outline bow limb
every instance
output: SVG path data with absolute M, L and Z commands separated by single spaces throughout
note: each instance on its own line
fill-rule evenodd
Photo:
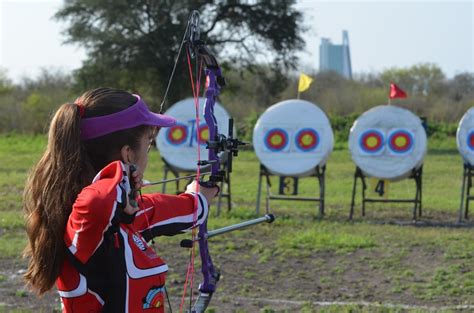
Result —
M 196 57 L 199 64 L 203 64 L 206 78 L 206 100 L 204 108 L 204 116 L 209 132 L 209 139 L 207 144 L 208 154 L 208 160 L 201 160 L 198 153 L 198 172 L 196 176 L 200 178 L 200 166 L 210 166 L 210 175 L 207 181 L 200 180 L 199 185 L 209 188 L 215 187 L 226 179 L 226 175 L 232 171 L 232 157 L 237 156 L 239 145 L 246 144 L 233 137 L 233 120 L 229 119 L 229 132 L 227 137 L 219 133 L 217 120 L 214 114 L 216 99 L 225 83 L 221 70 L 215 57 L 208 49 L 203 41 L 199 37 L 199 15 L 198 11 L 193 11 L 188 22 L 186 33 L 186 42 L 189 70 L 193 88 L 193 93 L 196 106 L 196 121 L 198 125 L 199 113 L 198 100 L 200 78 L 196 84 L 196 90 L 194 86 L 190 58 Z M 194 242 L 197 241 L 199 245 L 200 255 L 202 265 L 201 269 L 203 280 L 199 287 L 199 296 L 190 310 L 193 313 L 205 312 L 217 287 L 220 276 L 213 263 L 210 254 L 208 244 L 209 233 L 207 227 L 207 219 L 199 225 L 197 238 L 193 230 L 193 238 L 190 244 L 184 246 L 194 248 Z M 261 218 L 231 226 L 213 233 L 212 236 L 263 222 L 272 223 L 274 218 L 273 214 Z M 221 169 L 221 161 L 219 157 L 221 153 L 225 154 L 227 159 L 227 172 Z M 192 275 L 194 268 L 190 263 L 188 274 Z M 186 292 L 184 290 L 182 304 Z M 193 264 L 193 251 L 191 260 Z

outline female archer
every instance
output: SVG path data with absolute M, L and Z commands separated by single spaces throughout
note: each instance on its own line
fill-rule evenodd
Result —
M 64 104 L 58 109 L 51 122 L 46 151 L 29 176 L 24 193 L 24 207 L 26 214 L 26 229 L 30 241 L 24 254 L 30 259 L 25 278 L 28 284 L 40 295 L 56 286 L 59 292 L 64 312 L 164 312 L 165 277 L 168 267 L 146 242 L 160 235 L 175 235 L 202 223 L 207 218 L 208 204 L 217 193 L 217 188 L 197 187 L 196 181 L 189 185 L 186 192 L 180 195 L 146 194 L 137 197 L 136 190 L 141 187 L 143 173 L 146 168 L 151 141 L 159 128 L 173 126 L 176 121 L 168 116 L 152 113 L 140 97 L 121 90 L 100 88 L 85 93 L 73 103 Z

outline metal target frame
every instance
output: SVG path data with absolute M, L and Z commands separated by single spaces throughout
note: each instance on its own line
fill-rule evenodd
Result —
M 315 214 L 320 217 L 324 216 L 325 196 L 325 182 L 326 162 L 334 147 L 334 135 L 329 119 L 325 113 L 317 104 L 302 99 L 288 99 L 277 103 L 268 108 L 259 118 L 254 127 L 252 139 L 255 153 L 260 163 L 259 170 L 259 177 L 257 190 L 256 211 L 259 215 L 262 199 L 265 198 L 265 211 L 270 213 L 270 200 L 278 200 L 318 202 L 319 206 Z M 301 179 L 310 180 L 316 179 L 316 190 L 306 191 L 300 194 L 298 186 Z M 273 188 L 271 179 L 279 179 Z
M 422 194 L 423 162 L 426 151 L 426 123 L 408 110 L 394 106 L 386 105 L 380 105 L 365 112 L 354 122 L 349 137 L 349 146 L 355 166 L 349 219 L 353 219 L 356 193 L 361 193 L 361 215 L 365 216 L 366 203 L 413 203 L 413 221 L 422 216 Z M 375 189 L 379 196 L 383 196 L 385 187 L 385 181 L 395 182 L 404 179 L 414 180 L 415 185 L 414 196 L 405 198 L 391 198 L 369 197 L 365 194 L 368 188 L 366 178 L 377 178 L 378 183 Z M 362 186 L 359 191 L 357 187 L 359 179 Z
M 459 216 L 458 221 L 459 223 L 463 222 L 463 219 L 468 220 L 469 218 L 468 214 L 469 212 L 469 202 L 474 199 L 474 195 L 471 195 L 471 189 L 473 186 L 474 166 L 466 162 L 465 162 L 463 166 L 463 175 L 461 191 L 461 199 L 459 211 Z
M 313 202 L 319 202 L 319 209 L 317 215 L 320 218 L 324 216 L 325 212 L 325 180 L 326 164 L 322 165 L 317 165 L 312 172 L 312 174 L 302 177 L 298 177 L 299 179 L 304 178 L 316 178 L 319 184 L 319 197 L 286 196 L 282 195 L 276 195 L 271 192 L 271 186 L 272 186 L 270 178 L 272 176 L 283 177 L 287 177 L 282 175 L 273 174 L 260 162 L 260 168 L 257 195 L 256 211 L 257 215 L 259 214 L 261 201 L 262 189 L 263 177 L 265 177 L 265 187 L 266 191 L 265 200 L 265 210 L 266 214 L 270 214 L 270 200 L 308 201 Z
M 411 173 L 408 179 L 413 179 L 415 182 L 415 187 L 416 189 L 414 198 L 396 199 L 391 199 L 369 198 L 366 197 L 367 184 L 366 180 L 367 176 L 363 172 L 357 165 L 356 167 L 354 177 L 350 210 L 349 219 L 352 220 L 354 212 L 355 200 L 357 189 L 357 180 L 361 179 L 362 186 L 361 193 L 362 191 L 361 215 L 365 216 L 366 203 L 414 203 L 413 212 L 413 220 L 416 220 L 417 218 L 422 216 L 422 184 L 423 164 L 418 168 L 411 169 Z M 380 180 L 379 185 L 382 180 Z M 383 190 L 383 183 L 382 188 Z
M 473 121 L 474 113 L 474 108 L 470 108 L 463 116 L 459 122 L 456 137 L 457 146 L 460 154 L 463 160 L 463 170 L 461 192 L 461 196 L 459 210 L 458 222 L 462 223 L 464 219 L 469 220 L 469 201 L 474 200 L 474 196 L 471 193 L 471 189 L 473 185 L 474 167 L 473 152 L 474 154 L 474 119 Z

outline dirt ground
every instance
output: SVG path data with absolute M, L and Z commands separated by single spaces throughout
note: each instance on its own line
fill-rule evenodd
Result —
M 220 269 L 222 277 L 211 305 L 215 312 L 260 312 L 262 308 L 270 308 L 276 311 L 287 310 L 291 312 L 297 311 L 309 303 L 325 304 L 334 302 L 351 303 L 393 304 L 408 307 L 428 308 L 454 307 L 468 304 L 470 309 L 465 311 L 474 311 L 474 299 L 439 295 L 427 300 L 416 296 L 416 291 L 410 288 L 402 288 L 394 291 L 395 282 L 392 276 L 384 272 L 384 268 L 374 268 L 372 260 L 378 260 L 387 257 L 376 251 L 358 250 L 352 253 L 339 254 L 334 252 L 322 252 L 294 257 L 277 257 L 261 262 L 260 255 L 251 249 L 244 240 L 234 240 L 230 234 L 228 240 L 232 241 L 232 249 L 225 249 L 228 242 L 222 241 L 217 242 L 218 252 L 213 254 L 213 261 Z M 59 309 L 60 303 L 56 292 L 52 292 L 41 298 L 35 296 L 25 288 L 22 279 L 26 266 L 26 261 L 18 259 L 0 259 L 0 308 L 7 312 L 20 308 L 26 310 L 18 312 L 52 312 Z M 166 238 L 163 242 L 159 241 L 158 250 L 167 253 L 160 253 L 170 264 L 168 287 L 174 312 L 178 312 L 188 257 L 188 253 L 178 246 L 179 240 Z M 436 252 L 413 248 L 401 262 L 406 263 L 414 274 L 409 277 L 410 285 L 423 284 L 428 280 L 426 273 L 440 265 L 444 261 L 443 256 Z M 258 227 L 248 231 L 250 238 L 262 238 Z M 195 281 L 201 280 L 199 264 L 196 264 Z M 270 247 L 275 238 L 265 238 Z

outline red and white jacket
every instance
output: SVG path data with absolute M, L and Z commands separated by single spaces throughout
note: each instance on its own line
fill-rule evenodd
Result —
M 95 178 L 92 184 L 84 188 L 76 199 L 67 223 L 64 239 L 67 249 L 67 257 L 63 263 L 60 275 L 56 282 L 62 302 L 63 312 L 72 313 L 91 312 L 111 312 L 115 313 L 128 312 L 164 312 L 164 286 L 168 266 L 146 242 L 156 236 L 178 234 L 193 227 L 196 196 L 192 194 L 169 195 L 161 194 L 144 194 L 142 199 L 137 199 L 139 210 L 134 218 L 123 212 L 130 186 L 124 164 L 117 160 L 105 167 Z M 208 205 L 204 196 L 198 194 L 197 226 L 206 220 L 208 212 Z

